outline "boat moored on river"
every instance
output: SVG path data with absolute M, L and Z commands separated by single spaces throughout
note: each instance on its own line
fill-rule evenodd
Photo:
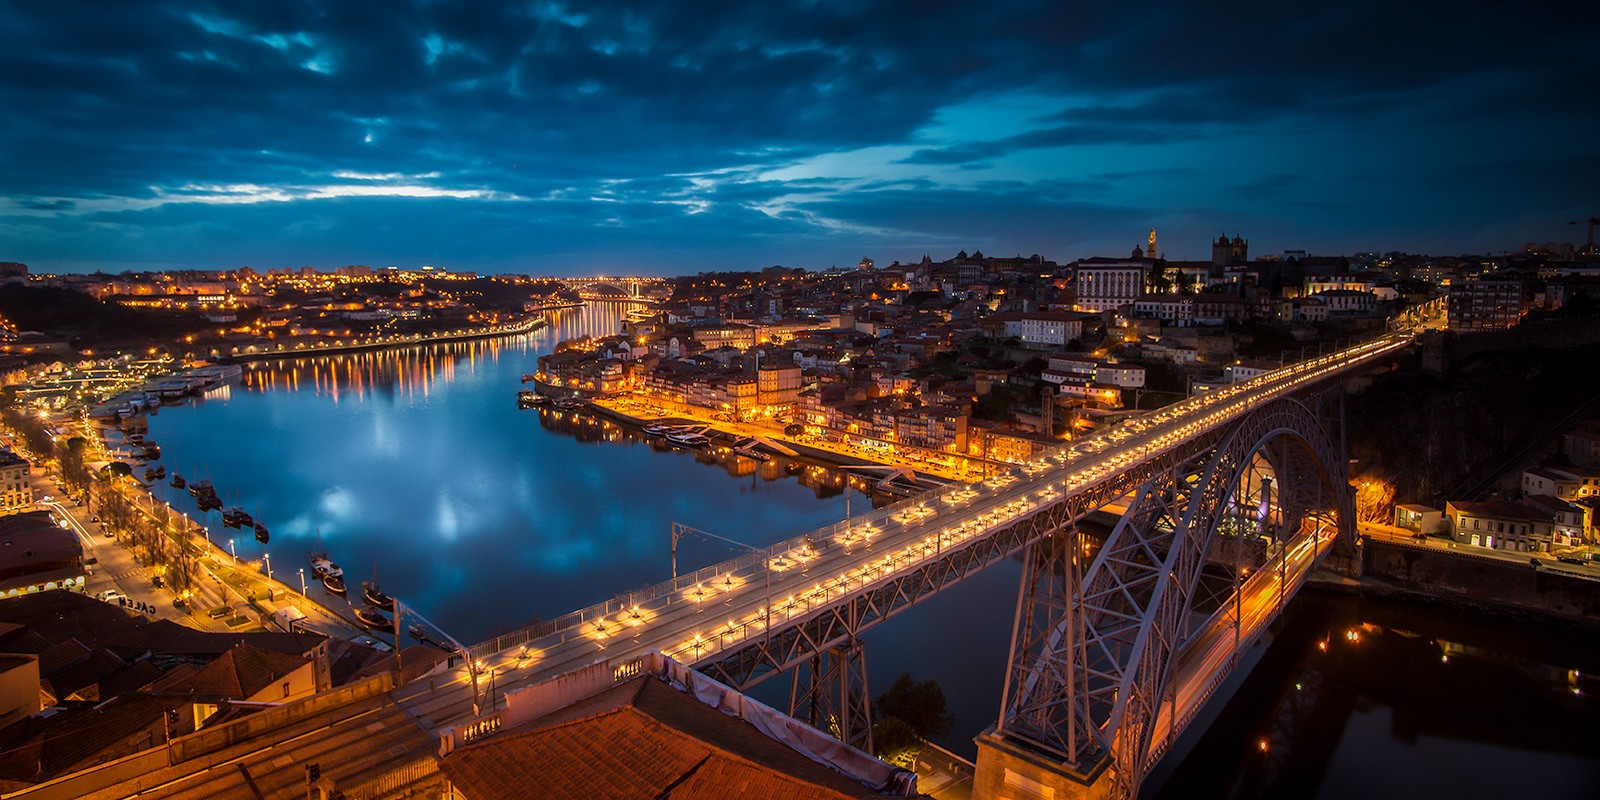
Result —
M 376 610 L 364 608 L 357 608 L 354 613 L 357 620 L 363 625 L 369 628 L 382 630 L 392 628 L 394 623 L 389 617 Z
M 393 598 L 382 591 L 376 582 L 363 581 L 363 592 L 365 601 L 375 608 L 391 612 L 395 610 L 395 602 Z

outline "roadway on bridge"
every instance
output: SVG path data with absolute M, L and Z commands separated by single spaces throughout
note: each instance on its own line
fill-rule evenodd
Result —
M 481 691 L 493 684 L 498 703 L 504 692 L 608 659 L 632 657 L 657 649 L 686 664 L 705 663 L 766 636 L 768 621 L 775 632 L 961 548 L 1209 433 L 1271 400 L 1406 347 L 1410 340 L 1393 335 L 1287 367 L 1234 386 L 1207 393 L 1131 419 L 989 480 L 902 502 L 847 525 L 841 524 L 769 547 L 764 559 L 739 558 L 701 572 L 710 577 L 692 585 L 665 584 L 567 616 L 561 630 L 519 645 L 472 648 L 481 665 L 477 682 Z M 471 676 L 461 667 L 450 685 L 460 688 L 445 692 L 400 691 L 415 713 L 436 729 L 459 724 L 473 718 Z

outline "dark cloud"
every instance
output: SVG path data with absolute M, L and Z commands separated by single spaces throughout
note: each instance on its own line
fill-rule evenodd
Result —
M 983 161 L 1022 150 L 1057 147 L 1125 144 L 1148 145 L 1170 141 L 1170 136 L 1148 128 L 1125 127 L 1118 128 L 1071 125 L 1031 131 L 997 140 L 918 150 L 899 162 L 914 164 L 958 164 Z
M 1425 5 L 1366 1 L 1310 7 L 1270 3 L 1099 5 L 1023 2 L 705 2 L 406 2 L 402 0 L 100 3 L 20 0 L 0 6 L 0 102 L 9 112 L 0 132 L 0 187 L 16 213 L 4 222 L 12 246 L 44 259 L 113 251 L 118 241 L 152 257 L 243 258 L 256 247 L 320 263 L 312 248 L 391 249 L 369 225 L 396 214 L 419 226 L 399 239 L 460 262 L 516 261 L 523 241 L 469 223 L 537 233 L 556 251 L 715 254 L 710 242 L 767 263 L 759 248 L 787 249 L 900 230 L 911 240 L 950 231 L 1027 236 L 1022 224 L 954 205 L 975 200 L 974 177 L 1015 175 L 1019 158 L 1040 174 L 1005 193 L 1021 221 L 1045 225 L 1049 202 L 1063 215 L 1142 227 L 1179 193 L 1221 192 L 1219 216 L 1249 217 L 1264 202 L 1315 187 L 1345 208 L 1357 205 L 1356 166 L 1417 176 L 1385 212 L 1441 236 L 1454 229 L 1428 214 L 1422 176 L 1485 169 L 1496 196 L 1472 216 L 1533 213 L 1543 203 L 1531 178 L 1594 162 L 1588 73 L 1596 46 L 1581 40 L 1551 58 L 1552 35 L 1574 24 L 1569 5 L 1460 3 L 1445 12 Z M 896 148 L 877 169 L 779 182 L 765 171 L 876 147 Z M 354 183 L 459 197 L 328 197 L 325 189 Z M 949 109 L 988 107 L 1014 116 L 983 126 L 949 122 Z M 241 207 L 201 201 L 252 194 L 293 199 Z M 1494 169 L 1522 150 L 1531 163 L 1521 170 Z M 1297 176 L 1288 163 L 1296 157 L 1321 177 Z M 70 223 L 100 247 L 60 233 Z M 1283 135 L 1282 147 L 1256 145 L 1254 139 Z M 1592 185 L 1593 173 L 1573 176 L 1568 185 Z M 1006 112 L 1023 97 L 1032 110 Z

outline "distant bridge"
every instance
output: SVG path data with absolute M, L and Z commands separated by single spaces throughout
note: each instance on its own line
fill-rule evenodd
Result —
M 656 277 L 615 277 L 596 276 L 592 277 L 568 278 L 559 279 L 564 284 L 579 291 L 580 297 L 586 300 L 650 300 L 662 298 L 670 294 L 672 283 L 667 279 Z

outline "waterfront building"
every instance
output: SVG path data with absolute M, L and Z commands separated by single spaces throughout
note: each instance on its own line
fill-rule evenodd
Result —
M 1439 531 L 1444 524 L 1442 512 L 1438 509 L 1419 504 L 1397 504 L 1394 508 L 1394 526 L 1424 534 L 1431 534 Z
M 1459 543 L 1495 549 L 1528 552 L 1548 552 L 1553 540 L 1553 521 L 1549 516 L 1525 504 L 1503 500 L 1491 500 L 1480 502 L 1451 501 L 1446 504 L 1446 518 L 1454 540 Z

